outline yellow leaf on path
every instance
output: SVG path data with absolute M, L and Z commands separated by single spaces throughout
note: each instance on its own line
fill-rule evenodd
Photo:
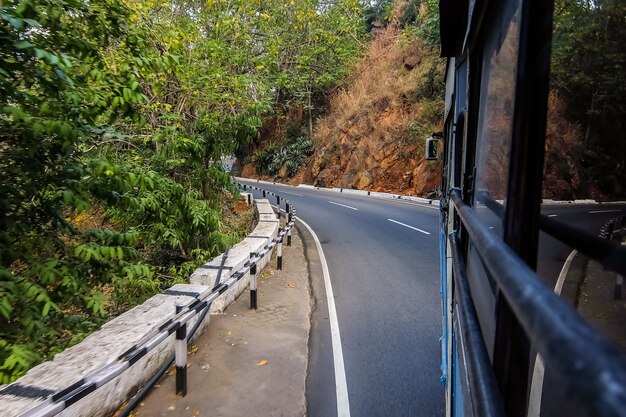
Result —
M 288 283 L 287 286 L 289 288 L 296 288 L 294 284 L 290 283 Z
M 200 416 L 200 411 L 199 409 L 195 409 L 194 412 L 194 416 Z
M 227 335 L 230 336 L 232 335 L 232 332 L 230 331 L 228 331 Z
M 257 365 L 258 366 L 262 366 L 267 364 L 268 362 L 268 361 L 264 359 L 265 360 L 261 360 Z

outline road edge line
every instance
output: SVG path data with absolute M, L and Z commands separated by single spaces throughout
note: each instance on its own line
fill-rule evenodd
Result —
M 533 374 L 531 380 L 527 417 L 538 417 L 540 416 L 543 387 L 545 372 L 545 365 L 541 356 L 537 353 L 535 360 Z M 560 296 L 565 279 L 569 271 L 572 261 L 578 252 L 575 248 L 568 256 L 561 270 L 554 289 L 554 293 Z
M 311 227 L 304 221 L 298 217 L 295 218 L 312 234 L 319 256 L 323 274 L 329 315 L 329 323 L 330 325 L 334 367 L 338 417 L 350 417 L 349 401 L 342 346 L 336 309 L 330 276 L 325 256 L 319 239 Z

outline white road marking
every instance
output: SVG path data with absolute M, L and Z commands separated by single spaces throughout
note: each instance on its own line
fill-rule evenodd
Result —
M 561 295 L 562 287 L 572 262 L 574 258 L 577 253 L 577 250 L 573 250 L 569 255 L 564 264 L 557 280 L 554 291 L 557 295 Z
M 302 194 L 292 193 L 293 192 L 282 191 L 282 193 L 287 194 L 298 196 L 303 196 Z
M 398 224 L 411 229 L 415 230 L 424 234 L 430 235 L 431 233 L 428 232 L 423 230 L 406 224 L 389 218 L 388 221 Z
M 622 210 L 613 209 L 611 210 L 601 210 L 589 211 L 588 213 L 592 214 L 601 213 L 619 212 Z
M 350 417 L 349 399 L 347 385 L 341 340 L 333 291 L 327 264 L 321 244 L 317 236 L 311 227 L 301 219 L 296 217 L 308 230 L 313 237 L 319 255 L 323 273 L 327 299 L 333 354 L 338 417 Z
M 557 215 L 555 214 L 552 214 L 548 215 L 548 217 L 557 217 Z
M 358 211 L 359 209 L 357 208 L 342 204 L 331 201 L 328 201 L 328 203 L 333 204 L 335 205 L 344 207 L 349 209 L 356 210 Z
M 543 360 L 538 353 L 536 357 L 531 383 L 527 417 L 540 417 L 542 395 L 545 369 L 545 365 Z M 566 277 L 572 262 L 578 250 L 573 250 L 569 255 L 564 264 L 561 270 L 554 289 L 555 294 L 560 295 Z

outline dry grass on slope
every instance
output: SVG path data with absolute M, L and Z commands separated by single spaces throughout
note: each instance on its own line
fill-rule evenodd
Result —
M 298 180 L 329 186 L 401 192 L 408 194 L 424 194 L 434 189 L 438 182 L 438 168 L 423 160 L 423 140 L 432 132 L 441 130 L 443 103 L 443 83 L 444 61 L 438 57 L 437 49 L 425 45 L 414 35 L 392 25 L 378 33 L 349 79 L 346 88 L 338 92 L 331 100 L 329 114 L 317 121 L 315 128 L 316 152 Z

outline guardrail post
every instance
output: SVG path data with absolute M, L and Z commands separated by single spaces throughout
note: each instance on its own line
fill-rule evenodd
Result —
M 614 299 L 617 300 L 622 300 L 623 277 L 621 274 L 617 274 L 616 277 L 614 292 Z
M 257 265 L 256 261 L 252 263 L 250 271 L 250 309 L 257 309 Z M 252 252 L 250 255 L 251 259 L 255 257 L 256 253 Z
M 251 193 L 247 195 L 248 199 L 248 205 L 252 205 L 252 195 Z
M 185 397 L 187 392 L 187 326 L 185 322 L 180 328 L 176 330 L 175 353 L 176 377 L 176 394 Z M 176 305 L 176 314 L 180 313 L 183 309 L 183 305 Z
M 277 243 L 277 270 L 282 270 L 283 268 L 282 248 L 283 240 L 283 236 L 281 236 L 282 231 L 280 229 L 279 231 L 279 239 Z
M 287 234 L 287 246 L 291 246 L 291 228 L 289 228 Z
M 266 198 L 266 190 L 263 190 L 262 192 L 263 198 Z
M 287 223 L 291 222 L 292 215 L 291 212 L 291 204 L 287 202 L 285 208 L 286 206 L 286 211 Z
M 276 203 L 279 207 L 280 205 L 280 198 L 277 194 L 276 196 Z
M 243 188 L 245 192 L 247 189 L 247 185 L 245 184 L 243 184 Z

